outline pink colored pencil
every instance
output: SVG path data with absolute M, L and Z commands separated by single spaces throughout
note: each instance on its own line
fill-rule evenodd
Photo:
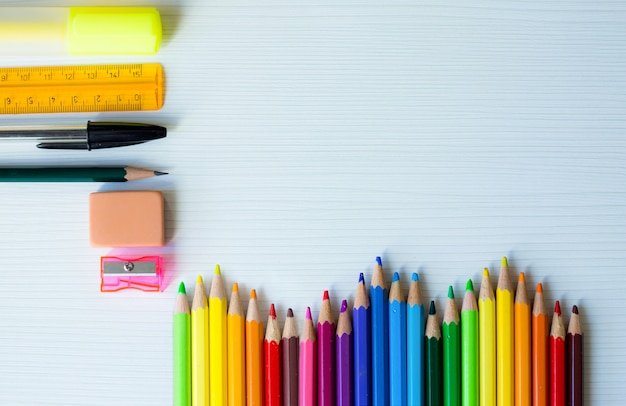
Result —
M 335 342 L 336 328 L 332 313 L 328 291 L 324 291 L 323 298 L 317 325 L 318 349 L 318 406 L 335 406 Z
M 299 370 L 299 406 L 317 406 L 317 343 L 315 330 L 312 319 L 310 307 L 307 307 L 305 321 L 300 339 Z

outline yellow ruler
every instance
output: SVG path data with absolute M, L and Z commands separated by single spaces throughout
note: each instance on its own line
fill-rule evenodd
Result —
M 157 110 L 163 106 L 164 84 L 163 70 L 161 64 L 111 64 L 105 65 L 29 67 L 9 68 L 0 68 L 0 114 L 54 113 L 69 112 L 134 111 Z

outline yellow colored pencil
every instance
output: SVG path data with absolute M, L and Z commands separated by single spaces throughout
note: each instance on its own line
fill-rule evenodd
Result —
M 209 376 L 210 386 L 210 406 L 226 406 L 228 393 L 227 378 L 227 359 L 228 354 L 227 349 L 227 301 L 220 266 L 216 264 L 209 297 L 209 350 L 210 372 Z
M 231 406 L 244 406 L 246 402 L 245 379 L 245 322 L 237 283 L 234 283 L 232 288 L 229 307 L 227 315 L 228 335 L 228 404 Z
M 531 380 L 531 311 L 525 281 L 525 276 L 524 272 L 520 272 L 515 298 L 515 302 L 514 306 L 515 312 L 515 359 L 514 363 L 515 367 L 515 406 L 531 406 L 532 393 Z
M 496 322 L 497 328 L 496 338 L 497 360 L 497 374 L 496 378 L 497 386 L 497 406 L 509 406 L 514 404 L 514 387 L 513 383 L 514 377 L 514 294 L 509 274 L 507 258 L 503 256 L 496 292 L 496 314 L 497 318 Z
M 478 303 L 479 311 L 479 357 L 480 375 L 479 379 L 480 391 L 480 406 L 496 406 L 496 332 L 495 328 L 496 320 L 495 303 L 493 291 L 489 277 L 488 268 L 484 268 Z
M 247 312 L 245 325 L 246 351 L 246 384 L 247 406 L 262 406 L 264 403 L 263 378 L 263 372 L 264 362 L 263 351 L 264 331 L 257 302 L 256 291 L 253 289 L 250 294 L 250 299 Z
M 209 316 L 207 300 L 202 278 L 199 274 L 197 281 L 191 309 L 191 318 L 192 370 L 192 406 L 205 406 L 209 405 Z

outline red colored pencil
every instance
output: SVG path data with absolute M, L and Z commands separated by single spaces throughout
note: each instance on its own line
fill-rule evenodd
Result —
M 281 334 L 274 305 L 271 303 L 264 343 L 265 377 L 265 406 L 282 406 L 282 386 L 281 369 L 282 365 L 280 348 Z
M 550 406 L 565 406 L 565 397 L 566 393 L 565 380 L 565 368 L 566 364 L 565 355 L 565 328 L 562 320 L 560 304 L 557 299 L 555 306 L 552 322 L 550 337 Z
M 583 374 L 583 335 L 580 323 L 578 307 L 575 304 L 572 309 L 572 313 L 568 327 L 567 338 L 567 372 L 568 376 L 567 380 L 568 386 L 568 406 L 582 406 L 584 401 L 583 390 L 584 383 Z
M 335 397 L 335 341 L 336 329 L 334 320 L 332 314 L 328 291 L 324 291 L 323 299 L 318 320 L 317 328 L 318 350 L 318 406 L 334 406 L 336 400 Z

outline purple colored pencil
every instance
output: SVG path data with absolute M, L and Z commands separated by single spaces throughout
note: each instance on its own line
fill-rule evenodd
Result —
M 335 347 L 336 327 L 332 312 L 328 291 L 324 291 L 324 294 L 317 325 L 318 361 L 318 406 L 333 406 L 335 402 Z
M 337 326 L 336 339 L 336 406 L 351 406 L 353 403 L 352 398 L 353 394 L 352 385 L 353 350 L 352 331 L 352 325 L 349 314 L 347 311 L 347 301 L 343 299 Z

